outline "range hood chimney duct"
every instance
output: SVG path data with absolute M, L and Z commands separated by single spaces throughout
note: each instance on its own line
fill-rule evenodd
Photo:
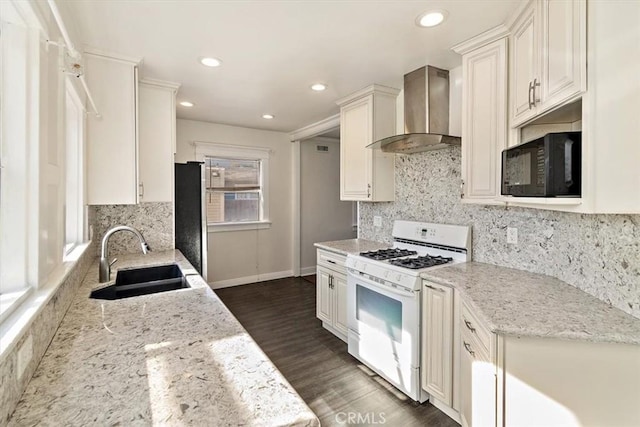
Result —
M 388 137 L 375 142 L 367 147 L 372 148 L 381 148 L 383 152 L 401 153 L 408 154 L 444 148 L 454 145 L 461 146 L 461 138 L 448 135 L 449 129 L 449 72 L 435 67 L 425 66 L 404 75 L 404 104 L 405 134 Z

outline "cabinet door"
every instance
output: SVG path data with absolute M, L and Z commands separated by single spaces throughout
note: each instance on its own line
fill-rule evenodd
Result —
M 546 110 L 577 94 L 586 89 L 586 2 L 582 0 L 570 0 L 562 1 L 542 0 L 541 5 L 541 61 L 541 85 L 540 89 L 541 101 L 541 108 Z
M 372 150 L 365 147 L 372 142 L 373 134 L 373 94 L 358 100 L 341 108 L 341 196 L 341 200 L 358 200 L 365 201 L 371 199 Z
M 93 205 L 116 204 L 134 204 L 138 202 L 137 161 L 138 150 L 136 122 L 137 108 L 136 92 L 137 88 L 137 76 L 135 64 L 124 61 L 85 53 L 85 72 L 88 86 L 90 87 L 101 116 L 88 115 L 87 124 L 87 204 Z
M 514 127 L 534 116 L 536 112 L 534 104 L 532 84 L 540 83 L 540 79 L 537 73 L 538 55 L 536 5 L 532 1 L 513 26 L 510 38 L 510 54 L 511 68 L 510 72 L 511 126 Z M 539 93 L 539 88 L 534 89 Z
M 460 413 L 462 426 L 496 426 L 496 373 L 495 366 L 487 355 L 473 338 L 463 333 L 460 340 Z
M 141 202 L 171 202 L 173 198 L 173 183 L 174 159 L 173 155 L 175 136 L 175 93 L 173 89 L 165 88 L 141 83 L 139 88 L 139 189 Z
M 453 329 L 453 290 L 445 286 L 430 283 L 425 285 L 423 312 L 423 344 L 422 349 L 423 355 L 422 378 L 423 388 L 431 395 L 452 407 L 453 355 L 452 341 Z
M 333 293 L 330 287 L 331 275 L 330 271 L 322 267 L 317 266 L 316 289 L 316 314 L 319 319 L 332 325 L 332 317 Z
M 335 302 L 334 319 L 334 327 L 346 336 L 348 334 L 347 317 L 347 280 L 346 275 L 335 273 L 333 276 L 333 286 L 332 290 L 334 295 Z
M 500 195 L 501 152 L 506 147 L 507 71 L 507 38 L 491 43 L 463 56 L 463 120 L 462 137 L 464 141 L 462 154 L 463 174 L 463 201 L 485 203 Z

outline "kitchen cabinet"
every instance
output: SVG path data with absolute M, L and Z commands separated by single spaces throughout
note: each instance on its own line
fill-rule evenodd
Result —
M 586 45 L 586 0 L 530 0 L 520 12 L 511 25 L 510 46 L 510 112 L 511 126 L 516 127 L 557 106 L 578 95 L 586 90 L 586 68 L 587 64 Z
M 134 204 L 138 202 L 138 173 L 137 84 L 137 62 L 93 53 L 85 52 L 85 73 L 87 83 L 91 90 L 101 116 L 89 115 L 87 119 L 87 203 L 91 205 L 116 204 Z
M 147 79 L 139 82 L 139 180 L 138 185 L 140 202 L 173 202 L 173 193 L 174 155 L 176 151 L 176 93 L 179 85 L 169 82 Z
M 346 269 L 345 265 L 346 257 L 342 255 L 317 248 L 316 298 L 316 315 L 322 322 L 325 328 L 344 341 L 347 342 L 347 309 L 346 305 L 347 297 L 347 288 Z
M 527 2 L 506 26 L 501 26 L 452 48 L 463 55 L 473 55 L 476 49 L 491 49 L 487 46 L 503 36 L 507 27 L 509 60 L 508 81 L 510 86 L 508 112 L 509 122 L 506 126 L 496 123 L 496 135 L 492 137 L 493 127 L 485 126 L 486 120 L 471 120 L 474 113 L 482 117 L 484 113 L 476 113 L 474 102 L 478 102 L 473 93 L 468 93 L 468 79 L 463 81 L 463 196 L 462 201 L 466 203 L 496 204 L 591 214 L 640 214 L 640 172 L 636 159 L 640 158 L 640 144 L 635 143 L 635 136 L 640 134 L 640 124 L 634 112 L 640 111 L 640 61 L 629 61 L 630 52 L 639 52 L 637 41 L 640 37 L 640 2 L 552 1 Z M 504 146 L 515 145 L 547 132 L 582 131 L 582 196 L 578 198 L 540 198 L 506 197 L 500 195 L 501 160 L 487 153 L 499 153 Z M 467 78 L 485 76 L 479 64 L 464 62 Z M 536 80 L 539 103 L 530 109 L 528 85 Z M 586 69 L 585 40 L 589 42 L 588 75 Z M 506 144 L 502 139 L 502 128 L 508 131 Z M 517 106 L 526 106 L 526 110 L 518 111 Z M 526 70 L 538 70 L 535 76 Z
M 425 281 L 423 289 L 422 334 L 422 387 L 432 398 L 436 398 L 449 407 L 453 406 L 453 336 L 454 332 L 453 323 L 453 288 Z
M 480 322 L 468 305 L 463 300 L 461 309 L 460 324 L 460 383 L 460 417 L 462 426 L 493 426 L 497 425 L 498 403 L 496 394 L 497 380 L 495 344 L 496 336 L 490 332 L 488 328 Z
M 394 201 L 394 172 L 395 158 L 393 153 L 385 153 L 380 149 L 365 148 L 375 141 L 395 134 L 396 124 L 396 100 L 399 90 L 379 85 L 372 85 L 337 101 L 340 108 L 340 136 L 341 140 L 340 179 L 340 200 L 365 201 Z
M 499 382 L 498 395 L 503 397 L 504 421 L 499 425 L 529 427 L 548 425 L 581 426 L 625 426 L 640 425 L 640 346 L 635 345 L 510 336 L 500 337 L 498 344 L 501 378 Z
M 467 203 L 500 204 L 496 199 L 500 195 L 501 181 L 501 151 L 506 148 L 507 134 L 507 27 L 499 27 L 456 46 L 452 49 L 462 55 L 462 74 L 463 78 L 462 103 L 462 202 Z

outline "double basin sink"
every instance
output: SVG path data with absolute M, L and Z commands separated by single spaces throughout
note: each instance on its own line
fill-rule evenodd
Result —
M 138 296 L 180 289 L 189 288 L 186 278 L 177 264 L 170 264 L 158 266 L 120 270 L 117 273 L 115 283 L 112 285 L 92 291 L 89 297 L 94 299 L 113 300 Z

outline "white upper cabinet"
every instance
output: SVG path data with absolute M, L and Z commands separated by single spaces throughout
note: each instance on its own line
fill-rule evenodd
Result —
M 510 47 L 510 110 L 511 126 L 516 127 L 557 106 L 586 90 L 586 2 L 582 0 L 531 0 L 511 24 Z
M 511 40 L 511 68 L 509 78 L 511 85 L 512 125 L 519 124 L 533 117 L 536 113 L 533 97 L 535 91 L 534 86 L 541 84 L 538 75 L 538 62 L 537 17 L 535 3 L 531 2 L 516 21 L 512 29 Z
M 139 83 L 139 198 L 141 202 L 169 202 L 173 201 L 174 167 L 174 159 L 176 139 L 176 114 L 175 97 L 179 85 L 168 82 L 146 79 Z
M 507 28 L 499 27 L 453 48 L 458 53 L 462 54 L 463 91 L 462 98 L 462 201 L 466 203 L 499 203 L 494 200 L 500 193 L 500 183 L 501 151 L 506 147 L 507 129 Z
M 138 152 L 136 119 L 137 113 L 137 62 L 124 60 L 98 54 L 84 53 L 86 81 L 90 88 L 101 116 L 90 115 L 87 120 L 87 203 L 91 205 L 116 204 L 134 204 L 138 202 L 137 173 L 137 160 Z
M 395 134 L 396 120 L 396 100 L 399 90 L 379 85 L 372 85 L 337 102 L 341 109 L 340 117 L 341 133 L 341 191 L 340 196 L 342 200 L 367 201 L 394 201 L 394 171 L 395 159 L 393 153 L 384 153 L 379 149 L 370 149 L 366 147 L 375 141 Z

